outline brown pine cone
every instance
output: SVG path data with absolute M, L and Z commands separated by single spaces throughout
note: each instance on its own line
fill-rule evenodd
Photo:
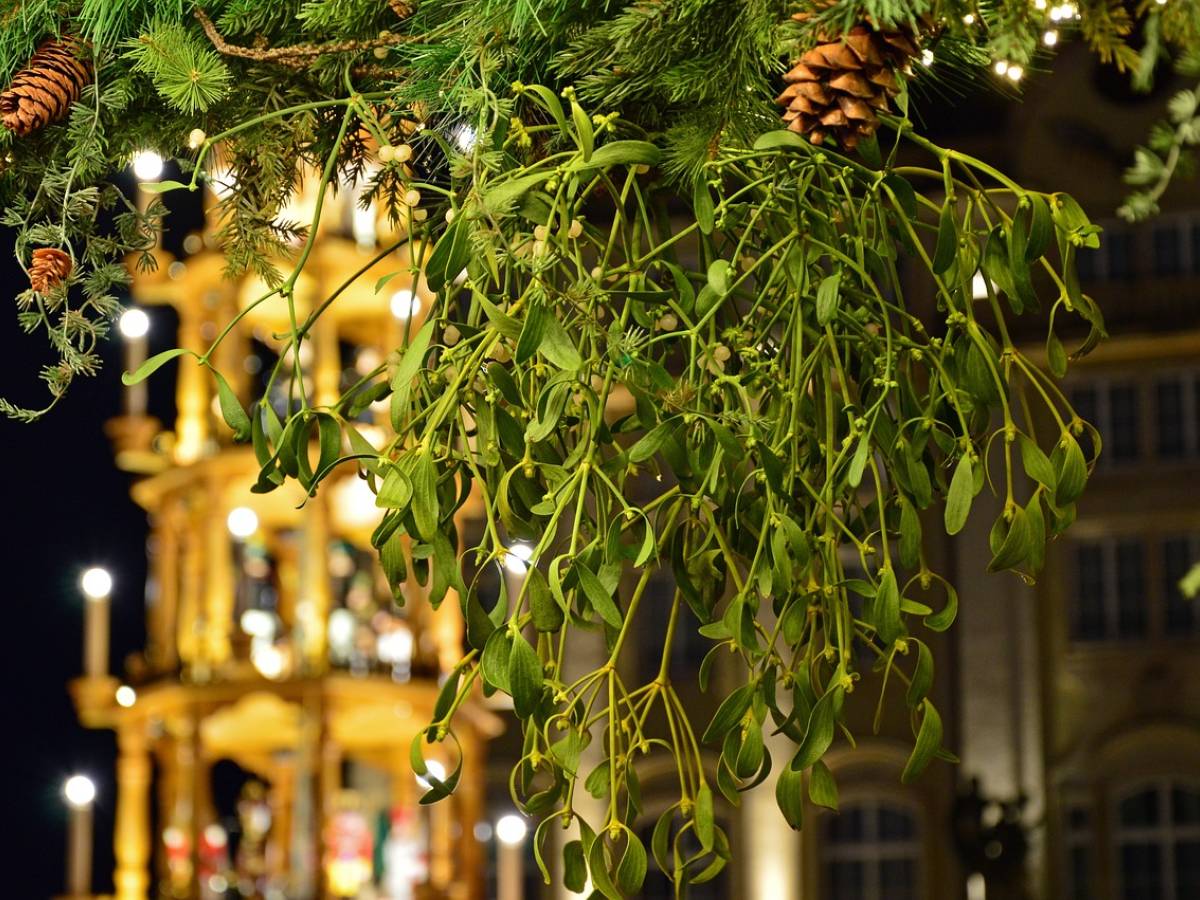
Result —
M 866 23 L 860 23 L 841 36 L 822 41 L 799 58 L 784 77 L 788 86 L 776 101 L 785 108 L 784 117 L 790 130 L 807 135 L 814 144 L 820 144 L 830 136 L 844 149 L 853 149 L 861 138 L 871 136 L 880 125 L 876 111 L 888 109 L 888 100 L 899 92 L 895 72 L 906 67 L 919 50 L 916 34 L 907 29 L 877 29 Z M 793 18 L 803 21 L 808 15 L 801 12 Z
M 92 76 L 90 63 L 80 58 L 81 43 L 74 38 L 66 37 L 42 43 L 26 67 L 17 73 L 9 87 L 0 94 L 0 119 L 5 127 L 19 136 L 24 137 L 63 118 Z
M 29 271 L 30 283 L 33 290 L 41 294 L 46 294 L 65 280 L 71 273 L 73 265 L 70 255 L 58 248 L 38 248 L 33 251 Z

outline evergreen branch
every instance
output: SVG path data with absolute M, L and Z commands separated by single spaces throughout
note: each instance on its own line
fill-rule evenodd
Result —
M 254 48 L 231 44 L 226 41 L 210 18 L 203 9 L 197 8 L 194 13 L 216 50 L 222 54 L 244 59 L 278 64 L 291 68 L 306 68 L 315 59 L 321 56 L 391 47 L 420 40 L 421 36 L 394 34 L 368 39 L 332 41 L 318 44 L 301 44 L 271 48 Z

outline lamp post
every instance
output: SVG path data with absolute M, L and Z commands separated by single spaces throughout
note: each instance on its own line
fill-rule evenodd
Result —
M 95 784 L 86 775 L 76 774 L 67 779 L 64 784 L 63 793 L 70 811 L 70 820 L 68 836 L 67 871 L 67 884 L 68 896 L 72 898 L 82 898 L 91 896 L 91 883 L 93 828 L 92 808 L 96 793 Z
M 102 678 L 108 675 L 112 578 L 106 569 L 94 567 L 85 571 L 81 579 L 81 587 L 85 597 L 84 658 L 84 674 L 90 678 Z
M 509 814 L 501 817 L 496 823 L 495 834 L 498 842 L 497 865 L 497 900 L 522 900 L 524 893 L 525 840 L 527 833 L 527 825 L 523 818 L 515 814 Z
M 150 325 L 150 321 L 146 312 L 136 307 L 131 307 L 124 312 L 118 321 L 118 327 L 124 341 L 126 371 L 135 372 L 147 358 L 147 337 Z M 124 400 L 124 411 L 126 416 L 137 417 L 147 415 L 147 384 L 143 382 L 125 387 Z

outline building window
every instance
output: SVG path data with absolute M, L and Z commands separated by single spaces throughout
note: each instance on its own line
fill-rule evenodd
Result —
M 1143 545 L 1136 540 L 1078 543 L 1075 554 L 1075 603 L 1073 613 L 1072 632 L 1074 639 L 1087 641 L 1131 639 L 1146 636 L 1147 620 Z
M 822 832 L 821 865 L 824 888 L 820 895 L 825 900 L 915 900 L 919 897 L 921 845 L 920 833 L 916 816 L 911 809 L 899 804 L 882 801 L 865 801 L 843 805 L 839 813 L 826 815 Z
M 1076 543 L 1073 549 L 1072 604 L 1070 614 L 1070 636 L 1077 641 L 1107 641 L 1141 639 L 1147 637 L 1186 638 L 1200 634 L 1200 611 L 1195 600 L 1185 597 L 1178 583 L 1200 558 L 1200 533 L 1161 537 L 1108 539 Z
M 1118 802 L 1115 838 L 1119 896 L 1123 900 L 1188 900 L 1200 896 L 1200 786 L 1163 780 L 1141 787 L 1124 795 Z
M 1153 254 L 1155 274 L 1160 276 L 1177 275 L 1183 270 L 1183 261 L 1181 231 L 1175 224 L 1165 224 L 1157 227 L 1153 230 Z
M 1071 402 L 1081 418 L 1095 426 L 1103 438 L 1103 452 L 1098 460 L 1101 467 L 1132 463 L 1148 458 L 1166 461 L 1182 461 L 1200 459 L 1200 375 L 1193 369 L 1160 374 L 1153 378 L 1099 379 L 1074 387 L 1070 395 Z M 1079 439 L 1088 458 L 1094 454 L 1090 441 L 1085 434 Z

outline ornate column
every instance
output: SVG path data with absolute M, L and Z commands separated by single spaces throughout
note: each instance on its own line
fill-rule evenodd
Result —
M 149 888 L 150 830 L 150 805 L 151 763 L 148 737 L 144 721 L 135 719 L 124 724 L 118 732 L 117 795 L 114 831 L 114 851 L 116 862 L 114 878 L 116 900 L 146 900 Z
M 192 670 L 194 676 L 199 676 L 206 667 L 202 640 L 204 629 L 204 610 L 202 604 L 204 565 L 203 543 L 205 539 L 202 511 L 193 508 L 188 509 L 182 519 L 181 550 L 181 577 L 177 619 L 175 625 L 175 639 L 179 657 L 185 668 Z
M 208 663 L 216 668 L 227 662 L 232 654 L 230 639 L 233 627 L 235 576 L 229 535 L 225 520 L 225 511 L 216 500 L 220 495 L 219 484 L 214 481 L 206 486 L 208 496 L 204 513 L 205 569 L 205 647 Z
M 800 838 L 787 824 L 779 810 L 774 795 L 779 771 L 787 765 L 795 751 L 795 745 L 784 735 L 770 735 L 773 725 L 768 721 L 764 739 L 773 761 L 772 771 L 765 781 L 743 795 L 740 814 L 742 859 L 739 867 L 744 873 L 744 896 L 774 900 L 801 900 L 803 893 Z
M 185 465 L 195 462 L 203 455 L 209 434 L 208 422 L 210 397 L 208 374 L 192 360 L 181 360 L 178 370 L 177 389 L 177 410 L 175 456 L 177 464 Z M 178 337 L 180 346 L 200 352 L 204 350 L 201 330 L 205 314 L 197 301 L 186 299 L 178 305 L 180 319 Z
M 484 756 L 485 744 L 472 734 L 462 737 L 464 760 L 464 768 L 462 781 L 454 796 L 459 808 L 462 830 L 459 837 L 460 845 L 458 856 L 461 876 L 465 889 L 462 896 L 471 900 L 482 900 L 484 893 L 484 872 L 485 862 L 481 846 L 475 835 L 475 825 L 484 818 L 484 797 L 486 772 Z
M 307 503 L 303 531 L 303 547 L 301 561 L 300 595 L 296 606 L 296 618 L 301 625 L 304 661 L 309 672 L 320 673 L 327 667 L 327 623 L 332 599 L 328 571 L 329 531 L 327 497 L 324 491 Z

